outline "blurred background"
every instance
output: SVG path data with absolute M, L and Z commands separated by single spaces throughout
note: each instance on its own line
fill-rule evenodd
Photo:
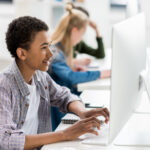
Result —
M 5 42 L 5 34 L 9 23 L 15 18 L 19 16 L 29 15 L 31 16 L 35 16 L 41 19 L 47 23 L 50 29 L 49 33 L 53 33 L 54 30 L 65 11 L 64 7 L 67 1 L 69 0 L 0 0 L 0 70 L 1 70 L 7 66 L 12 60 L 11 56 L 10 55 L 7 50 L 7 48 Z M 150 0 L 73 0 L 71 1 L 77 5 L 82 6 L 86 8 L 89 12 L 90 14 L 90 18 L 96 22 L 98 26 L 100 33 L 103 38 L 105 49 L 110 48 L 111 48 L 111 30 L 113 25 L 127 18 L 136 14 L 136 13 L 144 11 L 146 16 L 146 21 L 147 47 L 150 47 L 150 8 Z M 94 39 L 95 35 L 94 31 L 91 29 L 89 27 L 84 37 L 84 40 L 88 42 L 92 47 L 96 46 L 96 43 Z

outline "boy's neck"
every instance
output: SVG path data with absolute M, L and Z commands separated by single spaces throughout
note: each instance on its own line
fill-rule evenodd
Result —
M 34 75 L 35 71 L 32 70 L 26 65 L 21 61 L 20 60 L 16 60 L 16 63 L 24 79 L 26 83 L 31 84 L 32 82 L 32 76 Z

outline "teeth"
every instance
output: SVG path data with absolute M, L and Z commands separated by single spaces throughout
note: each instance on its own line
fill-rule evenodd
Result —
M 48 63 L 49 64 L 52 60 L 51 59 L 47 61 L 43 61 L 44 63 Z

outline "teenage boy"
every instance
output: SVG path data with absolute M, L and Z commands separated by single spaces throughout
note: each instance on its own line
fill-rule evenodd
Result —
M 77 138 L 81 135 L 85 133 L 89 133 L 98 134 L 92 127 L 100 128 L 100 122 L 95 116 L 101 115 L 105 117 L 107 123 L 109 119 L 109 113 L 107 108 L 94 109 L 89 111 L 86 110 L 83 104 L 78 97 L 70 93 L 68 89 L 60 86 L 55 83 L 46 72 L 48 68 L 52 55 L 51 48 L 50 50 L 51 43 L 50 39 L 48 35 L 48 27 L 45 23 L 38 19 L 33 17 L 25 16 L 26 17 L 21 17 L 14 20 L 9 24 L 8 30 L 6 34 L 6 39 L 7 47 L 13 58 L 15 58 L 13 63 L 3 72 L 0 75 L 0 150 L 18 150 L 37 149 L 43 145 L 57 142 L 67 140 L 73 140 Z M 72 112 L 79 116 L 81 120 L 70 127 L 64 130 L 55 132 L 51 132 L 51 128 L 50 105 L 57 106 L 61 111 L 66 112 Z

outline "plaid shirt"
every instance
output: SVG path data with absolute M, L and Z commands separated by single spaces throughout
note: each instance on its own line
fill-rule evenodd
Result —
M 0 150 L 22 150 L 24 149 L 25 139 L 25 134 L 21 129 L 21 128 L 24 123 L 28 109 L 29 104 L 29 100 L 27 97 L 30 93 L 28 88 L 17 66 L 15 60 L 14 63 L 7 68 L 3 73 L 0 73 Z M 36 71 L 35 75 L 33 76 L 35 83 L 36 87 L 39 89 L 40 95 L 40 103 L 38 111 L 39 122 L 38 129 L 38 133 L 43 133 L 52 131 L 51 130 L 51 122 L 50 105 L 59 107 L 61 111 L 65 112 L 69 112 L 68 111 L 67 107 L 70 102 L 74 100 L 78 100 L 80 99 L 76 96 L 71 94 L 69 90 L 67 88 L 63 87 L 60 86 L 55 83 L 46 72 Z

